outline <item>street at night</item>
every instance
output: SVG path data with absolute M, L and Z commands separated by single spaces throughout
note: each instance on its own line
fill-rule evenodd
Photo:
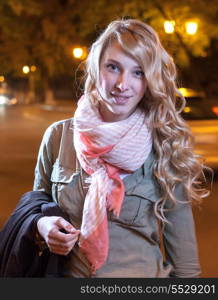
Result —
M 0 278 L 64 278 L 141 279 L 144 285 L 149 288 L 149 278 L 167 278 L 164 293 L 158 281 L 149 293 L 143 286 L 143 294 L 178 294 L 186 296 L 196 294 L 215 295 L 218 290 L 214 283 L 218 277 L 218 68 L 217 50 L 218 46 L 218 0 L 204 1 L 142 0 L 85 0 L 81 1 L 69 0 L 12 0 L 0 2 Z M 79 293 L 88 295 L 89 291 L 84 291 L 81 285 Z M 46 128 L 54 124 L 46 133 L 41 144 Z M 127 287 L 128 281 L 122 281 L 123 287 Z M 42 287 L 34 289 L 41 293 Z M 130 282 L 130 287 L 135 289 L 135 285 Z M 73 126 L 69 119 L 74 117 Z M 92 294 L 99 294 L 95 288 Z M 142 293 L 138 288 L 135 294 Z
M 0 113 L 1 117 L 0 126 L 1 130 L 0 151 L 0 200 L 0 221 L 2 226 L 15 207 L 22 194 L 32 189 L 35 163 L 39 146 L 44 131 L 52 122 L 72 117 L 75 106 L 69 102 L 69 105 L 49 110 L 49 106 L 31 105 L 12 107 L 1 107 Z M 218 248 L 217 233 L 217 224 L 218 204 L 216 200 L 218 191 L 218 182 L 214 181 L 212 195 L 203 201 L 202 209 L 195 209 L 194 213 L 196 221 L 196 228 L 201 262 L 203 271 L 202 277 L 217 277 L 218 263 L 218 253 L 213 250 Z
M 35 163 L 36 163 L 37 154 L 42 136 L 44 131 L 52 122 L 70 117 L 74 114 L 70 110 L 70 104 L 68 113 L 65 108 L 64 112 L 58 111 L 51 111 L 40 108 L 40 106 L 29 106 L 13 107 L 0 107 L 0 119 L 1 137 L 0 146 L 1 150 L 0 179 L 1 200 L 0 217 L 1 224 L 8 216 L 14 208 L 20 196 L 27 191 L 31 190 L 33 181 Z

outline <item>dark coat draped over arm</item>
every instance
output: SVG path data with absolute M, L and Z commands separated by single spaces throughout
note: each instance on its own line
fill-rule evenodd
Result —
M 53 203 L 51 196 L 44 192 L 38 191 L 31 191 L 26 193 L 22 196 L 15 209 L 5 224 L 0 233 L 0 277 L 58 277 L 59 260 L 60 256 L 52 253 L 47 248 L 41 254 L 36 242 L 36 221 L 42 216 L 60 216 L 68 220 L 68 218 L 54 201 Z

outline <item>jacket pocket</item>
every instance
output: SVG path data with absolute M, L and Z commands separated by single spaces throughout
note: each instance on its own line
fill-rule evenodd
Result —
M 72 182 L 74 177 L 78 175 L 79 173 L 80 172 L 76 172 L 72 169 L 65 167 L 61 165 L 60 165 L 58 160 L 56 160 L 55 165 L 54 163 L 53 168 L 51 176 L 51 181 L 55 183 L 61 183 L 66 184 Z
M 108 214 L 110 219 L 124 224 L 135 226 L 147 226 L 149 227 L 156 223 L 156 219 L 154 216 L 154 206 L 155 202 L 159 199 L 158 191 L 154 183 L 150 181 L 144 181 L 138 185 L 130 190 L 126 191 L 125 196 L 119 217 L 117 217 L 112 213 Z

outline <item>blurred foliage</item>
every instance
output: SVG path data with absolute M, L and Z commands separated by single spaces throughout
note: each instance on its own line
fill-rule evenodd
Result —
M 211 49 L 211 41 L 217 45 L 218 37 L 218 26 L 217 22 L 218 10 L 218 0 L 182 0 L 178 1 L 174 0 L 167 0 L 163 1 L 159 0 L 96 0 L 94 1 L 86 0 L 0 0 L 0 74 L 6 74 L 12 72 L 18 76 L 22 76 L 22 66 L 35 64 L 40 72 L 40 77 L 44 79 L 49 78 L 56 77 L 61 74 L 73 74 L 78 64 L 72 57 L 72 48 L 77 45 L 86 45 L 88 48 L 98 35 L 110 21 L 119 18 L 127 17 L 140 19 L 148 23 L 156 29 L 159 34 L 161 41 L 174 58 L 179 68 L 185 71 L 196 58 L 204 59 L 211 55 L 211 51 L 217 47 Z M 187 20 L 194 20 L 198 21 L 199 27 L 196 35 L 191 36 L 186 34 L 184 25 Z M 164 33 L 163 22 L 167 19 L 175 20 L 176 25 L 174 34 L 168 34 Z
M 155 28 L 159 35 L 162 42 L 167 49 L 173 56 L 177 64 L 182 67 L 189 66 L 191 57 L 207 57 L 211 39 L 218 39 L 218 26 L 217 22 L 218 8 L 218 0 L 211 0 L 209 6 L 207 0 L 167 0 L 163 1 L 159 0 L 146 0 L 112 1 L 102 0 L 91 2 L 84 13 L 82 22 L 83 34 L 91 34 L 98 23 L 98 29 L 103 28 L 112 20 L 121 17 L 128 16 L 131 18 L 136 18 L 146 22 Z M 185 31 L 185 22 L 189 20 L 194 20 L 198 22 L 199 27 L 196 35 L 190 36 Z M 163 25 L 165 20 L 176 20 L 175 34 L 166 34 Z
M 71 46 L 76 36 L 72 20 L 72 8 L 67 10 L 61 5 L 61 1 L 57 1 L 49 0 L 45 1 L 25 0 L 9 0 L 0 2 L 0 41 L 1 45 L 0 50 L 1 68 L 8 71 L 12 70 L 21 75 L 23 65 L 37 65 L 43 73 L 49 76 L 53 75 L 57 73 L 68 72 L 70 69 L 65 67 L 72 63 L 71 50 Z

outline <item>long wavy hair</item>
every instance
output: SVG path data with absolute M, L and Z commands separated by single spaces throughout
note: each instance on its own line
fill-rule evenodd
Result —
M 159 184 L 161 197 L 155 204 L 155 213 L 158 218 L 164 222 L 168 222 L 165 216 L 166 207 L 165 203 L 169 199 L 173 205 L 180 201 L 176 197 L 175 189 L 178 184 L 182 184 L 185 197 L 184 202 L 199 203 L 203 197 L 208 196 L 209 192 L 201 183 L 205 180 L 203 159 L 194 153 L 194 138 L 188 125 L 180 115 L 185 105 L 185 100 L 179 91 L 176 85 L 176 68 L 172 58 L 163 47 L 155 30 L 145 23 L 134 19 L 117 20 L 110 23 L 93 44 L 86 61 L 86 68 L 85 93 L 91 97 L 92 101 L 96 101 L 91 93 L 96 89 L 96 85 L 99 81 L 99 68 L 102 56 L 109 45 L 114 42 L 118 42 L 124 51 L 138 62 L 144 72 L 147 88 L 146 92 L 139 105 L 145 110 L 151 128 L 153 139 L 153 148 L 155 152 L 155 159 L 153 167 L 153 174 Z

